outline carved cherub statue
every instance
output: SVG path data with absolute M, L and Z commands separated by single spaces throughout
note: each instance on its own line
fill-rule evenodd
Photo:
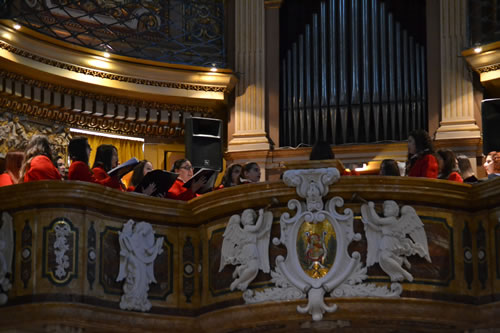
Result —
M 412 268 L 406 257 L 417 254 L 431 262 L 429 254 L 427 239 L 423 225 L 415 210 L 409 206 L 403 206 L 401 209 L 401 217 L 399 217 L 399 207 L 395 201 L 388 200 L 383 203 L 384 217 L 380 217 L 375 211 L 373 202 L 362 205 L 361 210 L 368 245 L 367 262 L 368 267 L 378 262 L 380 266 L 390 277 L 392 281 L 402 281 L 406 279 L 411 282 L 414 278 L 408 271 L 403 268 L 403 264 L 408 269 Z
M 243 291 L 246 290 L 250 282 L 257 276 L 259 269 L 266 273 L 270 272 L 269 257 L 268 253 L 271 225 L 272 227 L 273 216 L 271 212 L 265 212 L 260 208 L 258 217 L 253 209 L 247 209 L 242 212 L 241 218 L 237 214 L 232 216 L 223 235 L 224 239 L 221 254 L 220 272 L 227 264 L 238 265 L 233 274 L 234 281 L 230 284 L 230 290 L 238 289 Z
M 6 274 L 12 273 L 11 271 L 14 245 L 12 217 L 7 213 L 3 211 L 2 218 L 3 222 L 0 231 L 0 305 L 7 303 L 7 296 L 5 293 L 11 288 L 11 284 Z
M 151 310 L 151 304 L 148 300 L 149 283 L 156 282 L 154 275 L 154 261 L 158 255 L 162 253 L 163 236 L 155 240 L 154 231 L 151 225 L 145 222 L 140 222 L 136 224 L 133 220 L 129 220 L 124 226 L 122 231 L 119 233 L 120 253 L 120 261 L 119 274 L 116 281 L 126 280 L 123 287 L 124 293 L 121 298 L 120 307 L 122 309 L 145 311 Z

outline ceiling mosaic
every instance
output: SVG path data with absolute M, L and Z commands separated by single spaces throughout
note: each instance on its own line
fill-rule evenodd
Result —
M 74 1 L 62 0 L 14 0 L 0 2 L 2 19 L 12 19 L 20 24 L 47 36 L 80 46 L 124 56 L 170 63 L 209 67 L 215 66 L 221 68 L 226 67 L 226 58 L 224 50 L 224 0 L 95 0 Z

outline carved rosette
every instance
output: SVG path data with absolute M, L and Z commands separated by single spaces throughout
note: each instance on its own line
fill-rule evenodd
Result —
M 297 193 L 306 202 L 293 199 L 288 202 L 288 208 L 297 212 L 292 218 L 288 212 L 282 214 L 280 219 L 281 237 L 272 239 L 275 245 L 283 244 L 287 249 L 287 257 L 280 256 L 276 257 L 276 269 L 271 272 L 272 282 L 277 286 L 256 292 L 248 290 L 242 296 L 247 303 L 253 303 L 272 300 L 284 300 L 308 298 L 308 305 L 296 307 L 298 312 L 311 314 L 314 321 L 322 320 L 324 312 L 333 312 L 337 310 L 337 305 L 327 305 L 324 300 L 325 296 L 338 297 L 373 296 L 398 297 L 402 290 L 400 284 L 392 284 L 391 290 L 371 284 L 360 283 L 367 278 L 367 270 L 361 263 L 361 256 L 358 252 L 348 253 L 348 247 L 351 242 L 361 240 L 361 235 L 353 232 L 353 213 L 351 209 L 344 209 L 343 215 L 335 210 L 344 206 L 342 197 L 334 197 L 323 205 L 323 197 L 328 194 L 329 186 L 340 178 L 340 172 L 335 168 L 322 169 L 290 170 L 285 172 L 283 179 L 289 187 L 296 187 Z
M 73 278 L 77 276 L 78 238 L 78 231 L 67 218 L 56 218 L 48 227 L 44 227 L 44 243 L 43 247 L 44 251 L 43 260 L 43 276 L 48 277 L 51 282 L 57 285 L 67 285 Z
M 12 216 L 6 212 L 2 212 L 2 219 L 0 227 L 0 306 L 6 303 L 8 299 L 7 293 L 12 287 L 11 281 L 13 256 L 14 256 L 14 232 L 13 225 Z
M 87 279 L 89 283 L 89 286 L 92 291 L 93 288 L 93 284 L 96 278 L 96 232 L 94 227 L 95 223 L 92 221 L 90 226 L 88 230 L 87 241 Z
M 192 301 L 191 299 L 194 294 L 195 285 L 194 274 L 195 274 L 194 253 L 195 250 L 190 236 L 187 236 L 183 248 L 183 291 L 186 298 L 186 303 L 191 303 Z
M 20 271 L 21 276 L 21 280 L 25 289 L 28 287 L 28 283 L 31 278 L 32 266 L 32 242 L 33 234 L 28 220 L 26 220 L 21 236 L 21 273 Z

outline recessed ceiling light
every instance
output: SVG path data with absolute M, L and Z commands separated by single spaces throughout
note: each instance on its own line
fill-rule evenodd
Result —
M 13 28 L 17 30 L 21 29 L 21 25 L 17 24 L 14 24 Z

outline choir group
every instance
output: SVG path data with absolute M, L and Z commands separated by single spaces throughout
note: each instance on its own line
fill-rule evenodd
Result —
M 76 137 L 71 140 L 68 146 L 68 153 L 71 163 L 68 170 L 61 156 L 53 157 L 49 140 L 45 135 L 34 135 L 28 143 L 24 152 L 10 152 L 6 154 L 5 163 L 5 172 L 0 175 L 0 187 L 25 182 L 44 180 L 72 180 L 90 182 L 113 188 L 122 191 L 134 191 L 146 174 L 153 170 L 151 162 L 144 160 L 137 164 L 133 170 L 129 186 L 125 187 L 121 179 L 122 174 L 118 173 L 110 175 L 110 171 L 119 165 L 117 148 L 112 145 L 100 145 L 97 150 L 94 162 L 91 169 L 89 163 L 91 148 L 86 137 Z M 399 176 L 420 177 L 435 178 L 473 184 L 479 181 L 475 176 L 469 160 L 465 155 L 456 157 L 454 152 L 448 149 L 434 151 L 431 138 L 425 130 L 415 130 L 410 133 L 408 140 L 408 155 L 405 170 L 401 172 L 397 162 L 389 159 L 382 161 L 379 175 Z M 166 198 L 187 201 L 198 196 L 198 192 L 207 182 L 207 178 L 200 178 L 186 184 L 193 175 L 193 167 L 190 161 L 186 159 L 178 159 L 172 167 L 171 172 L 177 174 L 177 178 L 166 194 Z M 226 188 L 242 184 L 259 182 L 261 177 L 260 166 L 254 162 L 249 162 L 243 165 L 239 164 L 232 164 L 227 167 L 221 183 L 216 189 Z M 500 152 L 491 151 L 486 157 L 483 166 L 489 179 L 500 177 Z M 311 160 L 333 159 L 334 155 L 329 144 L 324 142 L 318 142 L 313 148 L 310 156 Z M 356 172 L 344 172 L 344 175 L 356 175 Z
M 24 152 L 10 152 L 6 154 L 5 172 L 0 175 L 0 186 L 4 186 L 41 180 L 63 180 L 82 181 L 95 183 L 122 191 L 134 191 L 147 173 L 153 170 L 151 162 L 144 160 L 137 164 L 133 170 L 129 186 L 125 187 L 121 179 L 122 174 L 118 173 L 110 175 L 110 171 L 119 165 L 117 148 L 112 145 L 103 144 L 98 147 L 92 168 L 90 168 L 89 161 L 91 148 L 86 137 L 76 137 L 71 140 L 68 146 L 68 153 L 71 163 L 67 171 L 63 158 L 59 156 L 53 158 L 49 140 L 45 135 L 34 135 L 28 143 Z M 187 201 L 198 196 L 198 190 L 207 182 L 207 178 L 201 178 L 192 182 L 188 188 L 183 185 L 193 176 L 193 167 L 188 159 L 180 159 L 174 162 L 171 172 L 176 173 L 178 177 L 165 195 L 170 199 Z M 260 182 L 260 169 L 257 163 L 249 162 L 244 165 L 234 164 L 228 167 L 221 183 L 217 189 L 248 183 Z

